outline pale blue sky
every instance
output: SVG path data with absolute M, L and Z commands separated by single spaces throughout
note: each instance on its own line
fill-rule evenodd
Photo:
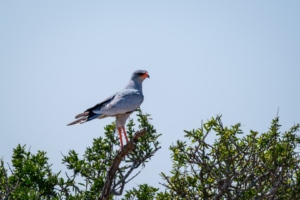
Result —
M 158 173 L 171 171 L 171 166 L 169 146 L 179 139 L 183 139 L 184 129 L 189 130 L 200 127 L 201 119 L 206 120 L 217 114 L 222 114 L 225 126 L 241 122 L 246 133 L 250 129 L 265 132 L 280 106 L 280 120 L 284 130 L 296 123 L 300 122 L 300 82 L 299 78 L 300 66 L 300 1 L 130 1 L 28 1 L 0 1 L 0 54 L 1 126 L 0 155 L 7 161 L 11 160 L 12 150 L 18 143 L 30 146 L 33 153 L 39 150 L 47 151 L 54 172 L 67 169 L 61 162 L 62 157 L 60 151 L 66 154 L 71 148 L 82 154 L 87 146 L 92 145 L 92 139 L 103 135 L 103 127 L 115 119 L 96 120 L 79 126 L 66 127 L 66 124 L 72 121 L 75 115 L 97 103 L 125 86 L 132 72 L 137 69 L 147 69 L 151 77 L 144 82 L 144 90 L 145 100 L 141 108 L 152 115 L 154 126 L 161 135 L 162 148 L 141 173 L 124 189 L 129 189 L 137 184 L 148 183 L 159 188 L 158 182 L 162 182 Z

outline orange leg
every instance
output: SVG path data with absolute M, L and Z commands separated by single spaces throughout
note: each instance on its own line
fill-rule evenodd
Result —
M 119 137 L 120 137 L 121 149 L 123 148 L 122 134 L 121 129 L 122 128 L 118 127 Z
M 126 141 L 128 144 L 128 140 L 126 132 L 124 127 L 122 127 Z

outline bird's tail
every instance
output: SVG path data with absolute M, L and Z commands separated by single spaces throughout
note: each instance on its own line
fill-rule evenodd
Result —
M 78 124 L 81 124 L 94 119 L 102 116 L 100 114 L 96 114 L 91 111 L 86 111 L 86 112 L 79 114 L 74 118 L 78 119 L 68 124 L 67 126 Z

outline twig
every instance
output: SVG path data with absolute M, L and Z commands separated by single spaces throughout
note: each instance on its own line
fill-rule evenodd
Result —
M 123 148 L 115 157 L 107 173 L 106 178 L 103 189 L 99 198 L 97 199 L 100 200 L 108 200 L 110 195 L 112 183 L 113 183 L 116 172 L 118 169 L 122 159 L 125 156 L 134 149 L 135 144 L 138 142 L 138 138 L 142 137 L 146 132 L 146 130 L 145 128 L 141 130 L 136 132 L 133 137 Z

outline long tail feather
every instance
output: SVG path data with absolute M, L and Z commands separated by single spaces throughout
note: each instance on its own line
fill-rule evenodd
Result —
M 81 118 L 75 121 L 68 124 L 67 126 L 78 124 L 80 124 L 84 123 L 88 120 L 88 116 Z
M 75 117 L 77 120 L 74 121 L 67 125 L 68 126 L 72 125 L 86 123 L 84 122 L 90 121 L 97 118 L 102 116 L 103 115 L 96 114 L 90 111 L 89 111 L 87 112 L 86 112 L 79 114 Z M 78 117 L 79 119 L 77 119 Z
M 87 112 L 81 113 L 75 116 L 75 119 L 77 119 L 81 117 L 88 116 L 90 112 L 88 110 Z

